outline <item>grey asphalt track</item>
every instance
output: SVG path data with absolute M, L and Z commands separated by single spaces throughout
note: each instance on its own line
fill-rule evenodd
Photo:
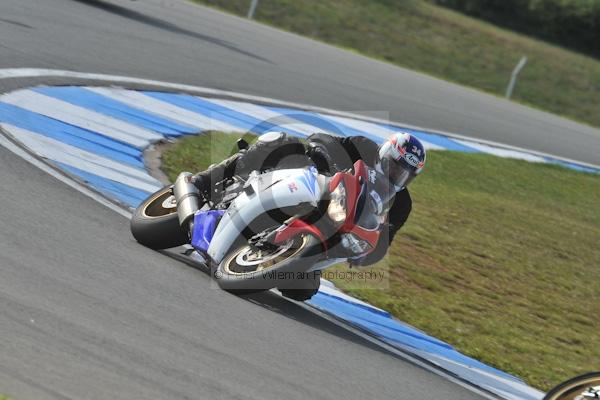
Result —
M 0 328 L 0 389 L 17 399 L 413 399 L 417 398 L 472 399 L 480 397 L 429 372 L 409 364 L 297 306 L 269 293 L 243 299 L 212 288 L 207 274 L 138 245 L 132 240 L 126 219 L 68 187 L 0 147 Z M 214 87 L 346 110 L 389 110 L 394 120 L 472 135 L 597 163 L 598 131 L 419 75 L 217 12 L 178 1 L 148 0 L 115 2 L 54 0 L 1 0 L 0 5 L 0 68 L 28 67 L 53 68 L 124 75 Z M 41 82 L 40 80 L 0 80 L 0 92 Z M 576 144 L 555 143 L 568 132 Z
M 179 0 L 102 1 L 98 0 L 1 0 L 0 5 L 0 68 L 17 67 L 41 67 L 124 75 L 205 86 L 270 97 L 348 111 L 389 111 L 392 120 L 499 142 L 594 164 L 600 164 L 600 130 L 579 124 L 491 96 L 344 51 L 249 21 Z

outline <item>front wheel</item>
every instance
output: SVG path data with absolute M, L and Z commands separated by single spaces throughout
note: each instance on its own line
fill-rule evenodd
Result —
M 267 249 L 258 249 L 246 243 L 231 250 L 217 267 L 213 274 L 221 288 L 230 291 L 258 291 L 267 290 L 274 287 L 287 288 L 294 288 L 294 282 L 299 279 L 305 279 L 308 269 L 322 257 L 323 250 L 320 240 L 311 235 L 307 234 L 297 236 L 277 246 Z
M 175 199 L 171 191 L 172 186 L 168 186 L 159 190 L 148 197 L 135 211 L 132 217 L 130 225 L 132 234 L 139 243 L 150 248 L 157 250 L 180 246 L 189 242 L 188 231 L 180 226 L 177 211 L 177 207 Z
M 319 291 L 320 283 L 321 271 L 314 271 L 306 274 L 305 279 L 298 280 L 291 285 L 287 285 L 278 288 L 283 296 L 298 301 L 305 301 L 310 299 Z
M 570 400 L 589 399 L 591 400 L 600 398 L 600 372 L 592 372 L 578 376 L 560 384 L 547 393 L 543 400 Z

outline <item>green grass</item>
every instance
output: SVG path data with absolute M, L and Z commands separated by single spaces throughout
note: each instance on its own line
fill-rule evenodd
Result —
M 452 344 L 461 352 L 521 377 L 540 389 L 546 389 L 576 374 L 598 369 L 600 354 L 600 290 L 600 176 L 580 173 L 556 166 L 499 158 L 487 155 L 429 151 L 426 171 L 411 186 L 413 213 L 391 247 L 388 259 L 373 268 L 386 274 L 387 289 L 374 282 L 359 285 L 339 280 L 334 283 L 351 294 L 387 310 L 400 319 Z M 198 171 L 234 152 L 237 136 L 218 133 L 180 140 L 163 155 L 163 168 L 172 180 L 182 170 Z
M 166 151 L 162 153 L 161 162 L 161 168 L 171 182 L 174 182 L 180 172 L 185 171 L 191 171 L 196 172 L 206 170 L 212 163 L 217 163 L 237 152 L 238 150 L 236 142 L 240 135 L 236 134 L 225 134 L 221 132 L 208 132 L 200 136 L 187 137 L 179 140 L 171 147 Z M 243 136 L 247 142 L 252 143 L 257 137 L 251 134 Z
M 280 28 L 354 50 L 369 56 L 499 95 L 504 94 L 512 70 L 523 54 L 530 59 L 519 79 L 513 98 L 518 101 L 600 127 L 600 61 L 536 40 L 501 29 L 487 23 L 429 3 L 417 0 L 394 1 L 390 0 L 267 0 L 259 3 L 255 19 Z M 212 5 L 240 15 L 246 14 L 250 0 L 193 0 L 199 3 Z

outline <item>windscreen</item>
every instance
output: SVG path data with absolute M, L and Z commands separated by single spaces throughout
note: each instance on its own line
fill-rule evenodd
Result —
M 383 222 L 385 222 L 386 216 L 395 196 L 395 192 L 388 179 L 382 174 L 378 173 L 375 169 L 368 168 L 368 179 L 363 184 L 357 200 L 357 209 L 355 219 L 356 225 L 369 230 L 377 230 Z

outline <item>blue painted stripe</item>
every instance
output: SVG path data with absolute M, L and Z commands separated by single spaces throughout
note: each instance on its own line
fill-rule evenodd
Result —
M 307 124 L 314 126 L 316 132 L 320 129 L 339 136 L 364 136 L 378 143 L 382 143 L 384 139 L 379 136 L 371 134 L 370 132 L 362 131 L 312 112 L 280 107 L 264 106 L 269 110 L 286 116 Z
M 81 149 L 101 155 L 110 159 L 138 167 L 143 168 L 142 152 L 138 149 L 100 134 L 53 119 L 9 104 L 0 102 L 0 122 L 6 123 L 68 144 Z
M 34 89 L 36 92 L 100 113 L 161 134 L 167 136 L 172 137 L 197 133 L 199 129 L 189 126 L 185 126 L 181 124 L 130 106 L 126 104 L 80 87 L 43 87 Z
M 74 167 L 58 162 L 53 161 L 58 167 L 78 177 L 92 187 L 110 198 L 116 199 L 133 208 L 137 207 L 141 202 L 147 198 L 150 193 L 112 180 L 107 179 Z
M 279 113 L 338 135 L 343 136 L 354 136 L 358 135 L 366 137 L 379 144 L 383 143 L 386 139 L 367 131 L 357 129 L 315 113 L 293 109 L 280 107 L 265 107 L 272 111 Z M 480 152 L 473 148 L 465 146 L 442 136 L 412 129 L 402 129 L 395 126 L 384 124 L 376 124 L 382 127 L 393 131 L 410 133 L 418 138 L 449 150 L 468 152 Z
M 157 99 L 205 116 L 240 128 L 246 131 L 261 134 L 271 131 L 283 130 L 280 126 L 267 121 L 260 120 L 250 115 L 220 105 L 198 97 L 182 94 L 176 94 L 160 92 L 150 92 L 143 93 Z M 285 128 L 285 132 L 298 136 L 306 136 L 298 132 Z
M 447 150 L 471 153 L 475 153 L 482 152 L 476 149 L 466 146 L 460 143 L 456 142 L 451 139 L 447 137 L 436 134 L 430 133 L 424 131 L 411 129 L 407 128 L 402 128 L 397 126 L 381 124 L 383 127 L 399 132 L 405 132 L 415 136 L 417 138 L 441 147 Z
M 575 163 L 558 160 L 549 157 L 545 157 L 546 161 L 549 163 L 562 166 L 563 167 L 575 170 L 580 172 L 589 173 L 599 174 L 600 173 L 600 169 L 591 167 L 583 166 Z

